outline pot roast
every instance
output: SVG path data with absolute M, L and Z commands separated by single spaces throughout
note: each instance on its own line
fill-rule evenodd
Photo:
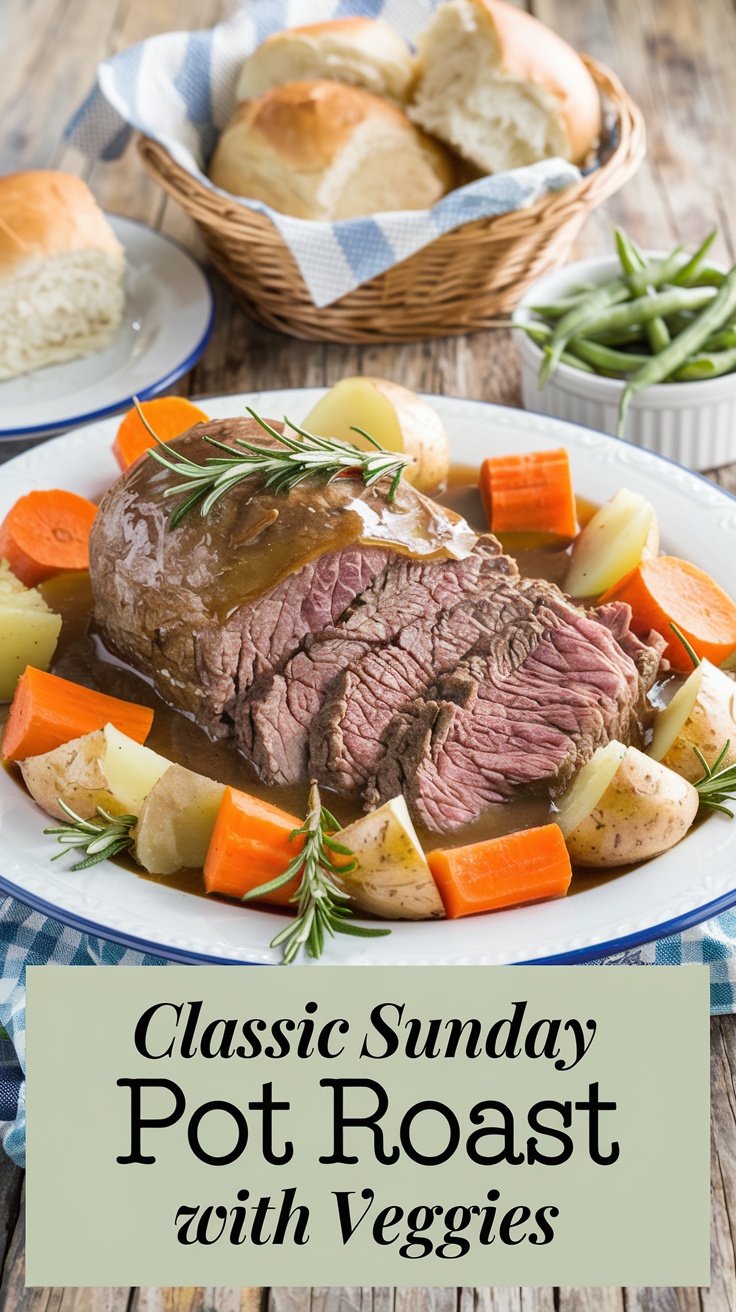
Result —
M 163 496 L 179 479 L 145 456 L 108 490 L 92 528 L 90 562 L 96 621 L 106 643 L 152 683 L 164 699 L 202 724 L 213 737 L 232 737 L 266 783 L 294 784 L 310 777 L 339 792 L 361 793 L 372 806 L 403 792 L 415 821 L 440 833 L 470 822 L 489 806 L 530 788 L 559 792 L 598 746 L 616 738 L 627 743 L 638 736 L 645 695 L 657 672 L 659 655 L 629 632 L 629 608 L 618 603 L 588 611 L 576 606 L 550 582 L 525 579 L 491 534 L 475 535 L 461 519 L 402 483 L 391 506 L 388 477 L 367 489 L 360 478 L 340 478 L 328 487 L 312 478 L 285 496 L 266 493 L 257 475 L 240 482 L 218 501 L 205 519 L 196 507 L 172 530 L 167 521 L 180 499 Z M 198 425 L 168 447 L 201 464 L 212 452 L 204 433 L 230 446 L 238 436 L 265 446 L 271 441 L 253 419 L 231 419 Z

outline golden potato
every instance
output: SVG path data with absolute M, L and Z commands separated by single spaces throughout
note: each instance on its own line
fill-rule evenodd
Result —
M 645 860 L 667 851 L 687 833 L 698 811 L 699 795 L 689 782 L 633 747 L 628 747 L 612 778 L 587 815 L 565 834 L 566 844 L 572 861 L 579 865 L 608 868 Z M 595 755 L 581 773 L 595 764 Z M 601 783 L 606 772 L 601 770 Z M 580 782 L 580 774 L 573 787 Z
M 388 450 L 406 454 L 414 463 L 404 471 L 404 477 L 420 491 L 429 492 L 441 486 L 447 478 L 450 460 L 448 438 L 440 419 L 432 407 L 413 392 L 395 383 L 372 377 L 353 377 L 341 380 L 316 405 L 304 421 L 303 428 L 320 436 L 334 438 L 351 443 L 363 449 L 370 449 L 370 444 L 357 433 L 351 431 L 351 424 L 361 428 Z
M 11 572 L 7 560 L 1 559 L 0 564 L 0 701 L 10 701 L 14 695 L 18 681 L 28 665 L 47 671 L 55 651 L 63 619 L 51 610 L 37 589 L 26 588 Z
M 94 817 L 98 805 L 112 815 L 129 814 L 138 815 L 146 797 L 155 783 L 170 766 L 169 761 L 119 732 L 109 723 L 105 728 L 71 741 L 47 753 L 19 762 L 24 781 L 34 799 L 49 815 L 64 820 L 68 818 L 58 803 L 59 798 L 84 819 Z
M 336 878 L 336 882 L 349 894 L 355 906 L 385 919 L 415 920 L 444 917 L 444 906 L 409 815 L 405 799 L 401 796 L 393 799 L 335 835 L 336 841 L 350 848 L 357 858 L 358 866 L 354 871 Z
M 722 768 L 736 763 L 736 683 L 720 669 L 704 659 L 691 673 L 668 704 L 656 717 L 652 742 L 648 750 L 650 756 L 692 783 L 702 778 L 704 770 L 693 748 L 698 748 L 709 765 L 713 766 L 728 741 L 730 746 L 722 762 Z
M 198 868 L 203 866 L 224 791 L 223 785 L 173 763 L 155 784 L 144 801 L 133 836 L 135 841 L 134 856 L 145 869 L 154 874 L 170 874 L 184 868 Z
M 645 552 L 649 555 L 658 555 L 659 537 L 653 506 L 641 496 L 622 487 L 613 498 L 599 509 L 577 537 L 572 548 L 570 563 L 564 586 L 565 590 L 574 597 L 588 597 L 599 596 L 636 568 Z

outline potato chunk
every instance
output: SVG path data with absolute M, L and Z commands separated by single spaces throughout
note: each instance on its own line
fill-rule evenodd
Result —
M 703 659 L 678 690 L 668 705 L 658 713 L 654 726 L 653 739 L 648 751 L 650 756 L 692 783 L 702 778 L 704 770 L 693 748 L 698 748 L 712 767 L 728 741 L 729 748 L 722 762 L 722 769 L 736 762 L 736 683 L 717 667 Z
M 37 589 L 25 587 L 11 572 L 7 561 L 0 560 L 0 701 L 12 700 L 19 679 L 28 665 L 47 671 L 55 650 L 63 619 L 51 610 Z
M 608 774 L 617 755 L 608 748 L 600 748 L 582 770 L 569 791 L 571 795 L 577 790 L 578 802 L 585 792 L 586 801 L 598 793 L 588 814 L 578 820 L 579 808 L 571 801 L 566 812 L 564 796 L 560 808 L 567 848 L 573 862 L 585 866 L 609 868 L 645 860 L 667 851 L 687 833 L 698 811 L 699 797 L 695 788 L 687 781 L 633 747 L 626 748 L 611 778 Z M 568 825 L 573 818 L 578 822 L 570 830 L 563 820 L 566 815 Z M 606 765 L 602 765 L 604 752 Z
M 27 758 L 19 763 L 25 783 L 34 799 L 49 815 L 61 819 L 68 819 L 59 804 L 59 798 L 84 819 L 91 818 L 99 805 L 111 815 L 139 814 L 146 796 L 171 764 L 168 760 L 119 732 L 109 723 L 105 728 L 71 741 L 45 754 Z
M 173 763 L 151 789 L 140 811 L 138 824 L 132 834 L 135 840 L 134 857 L 145 869 L 154 874 L 171 874 L 181 869 L 203 867 L 225 789 L 223 785 Z
M 654 507 L 643 497 L 622 487 L 612 499 L 600 508 L 577 537 L 572 548 L 570 564 L 564 586 L 566 591 L 574 597 L 588 597 L 599 596 L 617 583 L 637 567 L 644 552 L 648 556 L 657 555 L 659 538 Z
M 361 428 L 388 450 L 406 454 L 414 461 L 403 476 L 420 491 L 427 492 L 438 487 L 446 480 L 449 469 L 449 442 L 441 420 L 432 407 L 410 390 L 390 381 L 368 377 L 355 377 L 341 380 L 317 404 L 304 421 L 303 427 L 319 436 L 334 438 L 351 443 L 363 449 L 370 449 L 370 444 L 356 432 L 351 431 L 351 424 Z
M 358 868 L 336 880 L 358 908 L 383 918 L 415 920 L 444 917 L 444 907 L 408 812 L 405 799 L 401 796 L 393 799 L 335 835 L 336 840 L 353 850 L 358 862 Z M 336 865 L 341 858 L 335 857 Z

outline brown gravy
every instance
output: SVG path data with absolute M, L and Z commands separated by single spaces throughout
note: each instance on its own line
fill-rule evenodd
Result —
M 299 824 L 306 810 L 308 787 L 265 786 L 231 742 L 212 742 L 204 730 L 184 714 L 165 705 L 148 681 L 106 652 L 91 623 L 92 595 L 88 574 L 62 574 L 40 586 L 47 603 L 63 617 L 62 629 L 51 670 L 61 677 L 112 696 L 148 705 L 155 710 L 153 725 L 145 744 L 166 758 L 229 785 L 265 799 L 299 818 Z M 529 797 L 490 807 L 478 821 L 445 836 L 418 829 L 418 835 L 425 849 L 460 846 L 546 823 L 552 814 L 549 799 Z M 561 583 L 567 566 L 567 544 L 543 534 L 509 534 L 500 538 L 505 551 L 515 558 L 522 574 Z M 452 470 L 446 491 L 436 498 L 442 505 L 464 517 L 474 529 L 488 531 L 477 485 L 477 469 L 456 465 Z M 195 895 L 204 895 L 201 870 L 185 870 L 171 876 L 151 876 L 130 863 L 126 863 L 137 875 Z M 325 792 L 326 804 L 343 826 L 363 815 L 362 800 Z M 587 871 L 577 872 L 570 892 L 580 892 L 617 876 L 620 870 L 607 874 Z M 578 498 L 578 517 L 581 524 L 591 517 L 597 507 Z M 0 726 L 8 709 L 0 707 Z

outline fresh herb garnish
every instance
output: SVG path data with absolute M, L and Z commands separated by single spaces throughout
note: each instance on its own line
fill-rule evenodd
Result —
M 303 944 L 311 957 L 318 958 L 323 951 L 325 931 L 333 938 L 335 932 L 361 937 L 376 937 L 388 935 L 391 930 L 366 928 L 348 922 L 346 918 L 352 914 L 351 908 L 338 904 L 348 900 L 350 896 L 337 887 L 331 876 L 348 873 L 356 868 L 357 863 L 351 850 L 335 841 L 329 834 L 339 830 L 339 824 L 322 805 L 317 783 L 311 783 L 307 817 L 304 825 L 290 833 L 290 842 L 299 836 L 304 836 L 305 841 L 302 849 L 293 859 L 284 873 L 271 881 L 252 890 L 243 897 L 243 902 L 252 901 L 280 888 L 296 877 L 302 876 L 300 885 L 289 901 L 297 903 L 297 916 L 271 941 L 271 947 L 283 946 L 283 964 L 292 964 Z M 329 853 L 354 858 L 336 867 Z
M 682 632 L 676 624 L 671 621 L 670 627 L 685 649 L 695 669 L 701 664 L 700 660 L 690 644 Z
M 129 848 L 134 842 L 131 832 L 138 822 L 138 817 L 126 814 L 113 817 L 101 807 L 96 808 L 97 815 L 101 817 L 103 823 L 82 819 L 58 797 L 58 804 L 70 818 L 70 822 L 54 828 L 48 828 L 43 831 L 45 835 L 55 835 L 63 850 L 50 859 L 56 860 L 68 849 L 79 849 L 87 853 L 86 858 L 69 868 L 73 871 L 86 869 Z
M 729 739 L 712 767 L 708 765 L 701 751 L 695 745 L 693 749 L 705 773 L 694 785 L 699 794 L 701 807 L 719 810 L 731 818 L 735 815 L 724 803 L 736 800 L 736 763 L 718 770 L 730 747 Z
M 158 463 L 188 481 L 166 490 L 164 497 L 190 493 L 170 518 L 169 527 L 174 529 L 188 512 L 199 503 L 201 516 L 205 517 L 219 499 L 240 481 L 254 474 L 262 475 L 264 486 L 279 494 L 286 494 L 309 477 L 317 475 L 326 485 L 348 472 L 360 475 L 367 488 L 387 474 L 393 476 L 387 499 L 393 503 L 402 472 L 411 462 L 408 458 L 387 450 L 356 425 L 350 428 L 365 438 L 375 450 L 364 451 L 347 443 L 310 434 L 285 417 L 285 423 L 298 437 L 290 437 L 279 433 L 249 407 L 248 412 L 284 449 L 263 447 L 240 438 L 234 440 L 243 453 L 205 434 L 202 439 L 226 454 L 207 458 L 204 464 L 198 464 L 172 451 L 158 438 L 134 397 L 134 402 L 142 422 L 158 446 L 148 452 Z

